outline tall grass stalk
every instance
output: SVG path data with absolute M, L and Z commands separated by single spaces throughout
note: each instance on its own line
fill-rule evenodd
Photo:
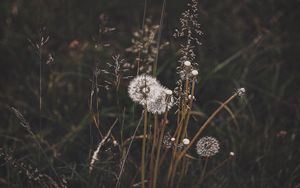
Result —
M 145 157 L 146 145 L 147 134 L 147 130 L 148 118 L 147 119 L 148 114 L 147 110 L 147 106 L 145 104 L 144 109 L 144 125 L 143 138 L 142 149 L 141 166 L 141 184 L 142 188 L 145 188 L 145 159 L 146 161 Z
M 204 130 L 206 129 L 209 124 L 222 109 L 230 102 L 236 97 L 238 96 L 238 93 L 235 93 L 231 96 L 217 108 L 205 122 L 197 132 L 189 144 L 190 145 L 187 145 L 183 151 L 178 153 L 179 154 L 175 156 L 174 165 L 171 169 L 170 177 L 168 177 L 168 181 L 171 188 L 174 184 L 174 180 L 177 168 L 179 163 L 189 149 L 196 141 Z

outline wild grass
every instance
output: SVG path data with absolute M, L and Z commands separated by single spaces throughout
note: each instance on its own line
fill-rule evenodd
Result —
M 0 7 L 1 26 L 0 51 L 1 62 L 0 99 L 1 124 L 0 131 L 0 187 L 230 187 L 299 187 L 299 100 L 297 54 L 295 50 L 299 32 L 296 28 L 298 15 L 297 2 L 263 1 L 239 2 L 227 1 L 216 3 L 192 0 L 187 2 L 155 1 L 95 1 L 85 2 L 77 1 L 58 1 L 4 2 Z M 128 92 L 128 87 L 133 79 L 144 74 L 155 77 L 161 84 L 156 89 L 165 88 L 159 97 L 154 94 L 154 103 L 148 100 L 141 105 L 136 101 L 132 101 Z M 215 137 L 219 145 L 218 153 L 210 151 L 213 156 L 203 156 L 197 149 L 199 139 L 208 136 Z M 247 91 L 244 96 L 239 97 L 243 92 L 243 86 Z M 163 104 L 163 108 L 156 104 Z M 146 80 L 144 86 L 148 87 Z

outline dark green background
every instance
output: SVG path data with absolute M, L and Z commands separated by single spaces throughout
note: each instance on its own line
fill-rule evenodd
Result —
M 30 0 L 2 0 L 0 4 L 0 145 L 6 152 L 10 151 L 14 157 L 30 164 L 51 175 L 51 171 L 44 158 L 37 154 L 39 150 L 24 128 L 20 126 L 8 107 L 16 107 L 30 123 L 33 131 L 39 136 L 43 147 L 56 145 L 56 151 L 46 150 L 49 157 L 60 174 L 71 176 L 72 167 L 76 167 L 77 173 L 69 181 L 70 187 L 101 187 L 100 185 L 115 185 L 108 179 L 102 180 L 115 170 L 109 160 L 99 163 L 99 174 L 90 177 L 87 172 L 89 150 L 95 148 L 99 140 L 96 130 L 91 124 L 88 106 L 93 71 L 96 63 L 103 64 L 111 59 L 111 55 L 118 54 L 132 64 L 134 57 L 125 50 L 131 43 L 132 33 L 141 27 L 143 18 L 144 0 L 91 0 L 87 1 L 77 0 Z M 204 34 L 200 40 L 204 44 L 196 48 L 199 71 L 195 109 L 207 115 L 217 107 L 216 101 L 221 101 L 232 94 L 235 88 L 244 87 L 248 90 L 244 99 L 234 101 L 230 106 L 237 119 L 237 126 L 226 112 L 221 113 L 213 122 L 206 134 L 214 136 L 220 140 L 221 151 L 212 162 L 212 166 L 227 157 L 230 151 L 236 152 L 236 159 L 204 182 L 207 187 L 300 187 L 300 157 L 299 140 L 300 112 L 299 103 L 300 91 L 299 56 L 300 42 L 299 35 L 300 1 L 260 0 L 227 0 L 221 1 L 199 0 L 199 19 Z M 187 1 L 167 0 L 161 41 L 169 41 L 170 45 L 160 53 L 158 64 L 158 79 L 169 88 L 175 88 L 177 76 L 175 72 L 177 66 L 179 43 L 172 38 L 173 30 L 178 27 L 180 14 L 186 9 Z M 133 112 L 132 103 L 127 96 L 126 87 L 129 82 L 125 81 L 121 83 L 119 99 L 120 109 L 116 108 L 116 96 L 114 91 L 101 91 L 101 116 L 104 128 L 107 130 L 113 121 L 117 111 L 126 106 L 128 110 L 124 131 L 126 137 L 131 135 L 141 110 L 138 106 Z M 43 34 L 50 37 L 42 52 L 42 74 L 43 96 L 42 126 L 39 126 L 39 59 L 29 40 L 38 41 L 40 29 L 45 27 Z M 24 176 L 20 176 L 5 164 L 0 167 L 0 187 L 31 187 Z M 153 24 L 159 24 L 162 2 L 148 0 L 146 16 L 152 19 Z M 99 39 L 98 30 L 102 23 L 99 15 L 107 15 L 106 26 L 117 29 Z M 182 184 L 190 187 L 201 174 L 196 170 L 191 170 Z M 96 41 L 111 44 L 109 48 L 94 49 Z M 54 55 L 54 63 L 48 66 L 45 62 L 49 53 Z M 121 126 L 117 125 L 113 132 L 120 141 Z M 81 48 L 70 49 L 70 44 L 76 40 Z M 279 136 L 280 131 L 286 131 L 286 135 Z M 193 127 L 200 124 L 195 121 Z M 194 162 L 193 167 L 200 162 Z

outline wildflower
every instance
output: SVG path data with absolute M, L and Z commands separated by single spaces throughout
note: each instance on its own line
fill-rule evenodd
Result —
M 219 144 L 218 140 L 212 137 L 207 136 L 202 138 L 198 141 L 198 142 L 196 146 L 196 150 L 199 155 L 205 157 L 209 157 L 214 155 L 218 153 L 219 151 Z
M 168 110 L 172 107 L 174 103 L 174 99 L 172 95 L 172 91 L 162 86 L 161 85 L 156 79 L 150 76 L 146 75 L 140 75 L 135 78 L 130 82 L 128 90 L 129 95 L 134 102 L 137 102 L 142 105 L 146 105 L 148 111 L 154 114 L 161 114 Z
M 151 101 L 155 100 L 156 93 L 160 91 L 155 91 L 155 89 L 157 89 L 160 84 L 156 79 L 148 75 L 143 74 L 134 78 L 130 83 L 128 88 L 128 92 L 131 99 L 135 102 L 137 102 L 141 104 L 141 105 L 145 105 L 147 102 L 148 101 L 153 100 Z

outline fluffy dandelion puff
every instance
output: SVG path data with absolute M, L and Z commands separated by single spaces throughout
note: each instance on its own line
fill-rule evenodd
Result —
M 218 140 L 212 137 L 207 136 L 202 138 L 197 142 L 196 149 L 197 153 L 201 156 L 205 157 L 209 157 L 213 156 L 219 152 L 219 148 L 220 149 Z
M 156 79 L 151 76 L 143 74 L 136 77 L 132 80 L 131 81 L 128 88 L 128 92 L 131 99 L 135 102 L 137 102 L 141 104 L 141 105 L 145 105 L 147 102 L 155 99 L 156 93 L 155 88 L 156 90 L 159 85 L 160 87 L 160 84 Z
M 172 95 L 172 91 L 161 86 L 153 86 L 152 90 L 156 92 L 153 94 L 151 99 L 147 101 L 147 110 L 152 113 L 155 114 L 161 114 L 165 112 L 166 110 L 168 111 L 174 104 L 174 99 Z

